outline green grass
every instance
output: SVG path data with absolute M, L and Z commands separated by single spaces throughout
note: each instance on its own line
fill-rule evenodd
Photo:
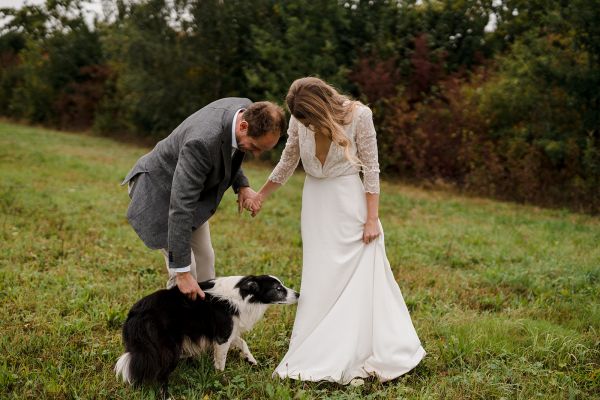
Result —
M 246 339 L 260 366 L 252 368 L 233 353 L 223 374 L 214 371 L 208 356 L 181 363 L 172 376 L 172 393 L 179 399 L 500 399 L 599 399 L 600 387 L 600 219 L 561 210 L 548 210 L 413 188 L 399 184 L 383 182 L 380 214 L 385 231 L 388 256 L 428 356 L 414 371 L 393 382 L 383 384 L 369 380 L 359 388 L 320 383 L 302 383 L 272 380 L 270 374 L 285 353 L 296 307 L 273 307 Z M 124 218 L 129 199 L 119 183 L 136 159 L 148 150 L 102 139 L 1 123 L 0 136 L 0 398 L 121 399 L 155 398 L 153 389 L 132 389 L 117 381 L 111 368 L 122 351 L 120 327 L 130 306 L 142 296 L 164 286 L 166 273 L 161 254 L 144 247 Z M 303 173 L 297 173 L 267 204 L 257 219 L 237 214 L 234 196 L 229 192 L 210 224 L 219 275 L 268 273 L 280 276 L 292 287 L 299 288 L 302 259 L 299 223 Z M 269 168 L 250 164 L 245 170 L 256 187 L 268 176 Z

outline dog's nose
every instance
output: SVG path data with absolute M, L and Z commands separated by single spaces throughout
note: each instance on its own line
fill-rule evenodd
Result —
M 298 292 L 294 292 L 296 297 L 296 299 L 298 299 L 300 295 L 300 293 Z

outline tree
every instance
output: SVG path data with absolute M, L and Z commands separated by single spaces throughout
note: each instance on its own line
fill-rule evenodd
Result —
M 41 6 L 26 6 L 19 10 L 4 10 L 5 14 L 13 17 L 4 28 L 2 38 L 6 40 L 12 37 L 15 51 L 10 74 L 14 87 L 13 91 L 5 91 L 3 99 L 11 116 L 24 118 L 32 121 L 72 127 L 75 120 L 86 126 L 90 125 L 93 118 L 94 108 L 102 94 L 88 92 L 85 96 L 89 98 L 84 109 L 75 110 L 70 106 L 69 97 L 77 95 L 76 91 L 86 86 L 85 82 L 98 80 L 101 87 L 103 78 L 97 74 L 90 74 L 91 69 L 101 64 L 103 59 L 100 47 L 98 34 L 87 25 L 82 8 L 82 2 L 77 0 L 52 0 Z

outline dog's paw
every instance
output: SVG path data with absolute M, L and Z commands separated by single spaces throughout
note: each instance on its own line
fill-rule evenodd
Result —
M 248 355 L 246 355 L 245 359 L 251 364 L 255 366 L 258 365 L 258 364 L 255 358 L 250 354 Z
M 225 368 L 225 363 L 216 362 L 215 361 L 214 366 L 217 371 L 219 371 L 223 372 Z

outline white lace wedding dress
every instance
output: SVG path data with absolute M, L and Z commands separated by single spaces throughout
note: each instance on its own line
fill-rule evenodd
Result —
M 394 379 L 415 367 L 426 354 L 411 322 L 410 316 L 385 254 L 383 234 L 369 245 L 362 242 L 363 229 L 367 214 L 365 191 L 379 194 L 379 171 L 376 138 L 370 108 L 359 104 L 354 109 L 352 122 L 343 128 L 352 145 L 351 150 L 363 163 L 364 183 L 359 176 L 359 169 L 345 158 L 343 148 L 332 142 L 323 166 L 316 156 L 314 133 L 292 117 L 289 125 L 287 142 L 280 161 L 270 176 L 271 181 L 283 184 L 292 175 L 301 157 L 306 175 L 302 200 L 301 227 L 303 246 L 303 264 L 300 296 L 288 352 L 274 371 L 273 376 L 312 381 L 325 380 L 346 384 L 354 378 L 374 375 L 383 381 Z

